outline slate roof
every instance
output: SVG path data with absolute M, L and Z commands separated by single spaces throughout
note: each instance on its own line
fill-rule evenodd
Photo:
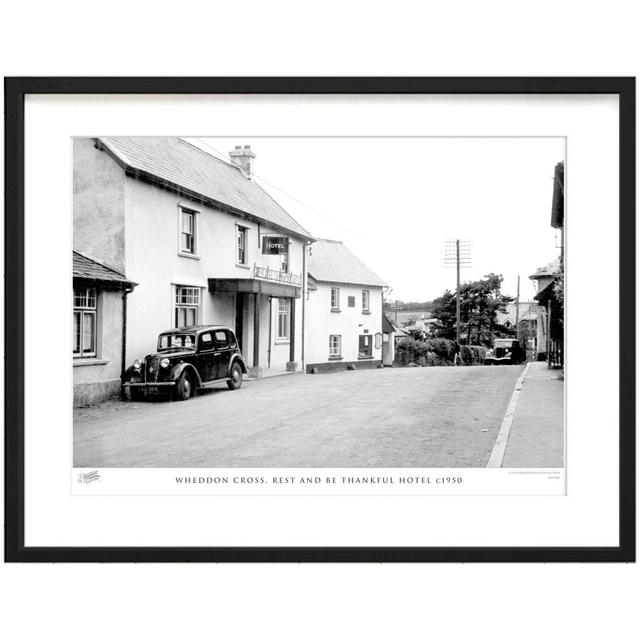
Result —
M 374 286 L 381 287 L 386 286 L 385 282 L 349 250 L 342 242 L 332 240 L 318 239 L 312 246 L 309 260 L 308 271 L 309 275 L 317 281 Z
M 253 181 L 245 177 L 237 167 L 221 160 L 177 137 L 103 137 L 98 140 L 127 168 L 186 190 L 205 199 L 251 216 L 308 239 L 312 239 L 311 235 L 295 220 L 265 191 Z
M 101 264 L 77 251 L 73 251 L 73 277 L 94 281 L 104 282 L 125 285 L 129 285 L 134 284 L 123 274 L 111 268 Z
M 393 332 L 398 335 L 409 336 L 408 331 L 404 328 L 393 323 L 386 314 L 383 313 L 383 320 L 382 329 L 384 333 Z
M 560 271 L 560 258 L 558 257 L 553 261 L 542 267 L 536 270 L 536 272 L 530 276 L 529 275 L 530 279 L 536 279 L 536 278 L 553 276 L 557 275 Z
M 392 323 L 391 322 L 387 317 L 387 316 L 383 314 L 382 323 L 382 329 L 383 333 L 394 333 L 396 330 Z

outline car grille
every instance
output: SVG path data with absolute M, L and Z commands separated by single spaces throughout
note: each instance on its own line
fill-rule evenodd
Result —
M 160 367 L 159 363 L 160 359 L 157 357 L 148 357 L 145 361 L 145 378 L 146 382 L 156 382 L 158 378 L 158 375 Z

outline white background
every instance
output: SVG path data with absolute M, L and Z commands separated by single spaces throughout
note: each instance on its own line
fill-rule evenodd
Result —
M 25 112 L 25 303 L 26 335 L 42 332 L 42 308 L 47 310 L 47 333 L 58 337 L 47 346 L 51 362 L 66 362 L 71 350 L 67 307 L 62 301 L 71 297 L 69 274 L 71 247 L 70 137 L 100 131 L 105 134 L 172 135 L 178 129 L 223 134 L 257 126 L 267 135 L 527 135 L 567 135 L 566 320 L 568 328 L 566 385 L 568 490 L 566 497 L 549 496 L 549 483 L 544 476 L 532 477 L 528 499 L 514 497 L 512 485 L 501 491 L 498 481 L 487 482 L 486 496 L 476 497 L 471 477 L 466 495 L 447 497 L 389 497 L 380 491 L 358 498 L 345 488 L 339 500 L 309 496 L 236 499 L 205 495 L 194 499 L 163 496 L 147 499 L 144 481 L 131 482 L 131 497 L 118 500 L 105 496 L 82 499 L 70 495 L 71 367 L 40 385 L 41 347 L 38 340 L 25 341 L 25 542 L 27 546 L 533 546 L 616 546 L 618 538 L 617 350 L 599 350 L 598 364 L 607 376 L 590 376 L 592 328 L 583 313 L 593 305 L 594 291 L 606 291 L 610 308 L 607 331 L 608 344 L 617 345 L 617 267 L 618 109 L 616 96 L 229 96 L 27 96 Z M 119 474 L 105 471 L 105 489 L 116 494 Z M 608 247 L 607 259 L 593 260 L 593 247 Z M 67 283 L 67 287 L 42 287 L 44 265 L 48 282 Z M 515 484 L 520 476 L 508 476 L 501 482 Z M 593 460 L 598 458 L 599 473 L 594 473 Z M 495 189 L 502 188 L 497 175 Z
M 52 566 L 2 566 L 3 621 L 12 638 L 211 637 L 237 638 L 416 637 L 622 637 L 637 629 L 638 570 L 636 566 L 358 565 L 336 566 Z M 445 5 L 369 3 L 311 5 L 266 3 L 261 7 L 244 1 L 233 16 L 228 5 L 156 2 L 145 8 L 115 1 L 89 10 L 87 3 L 24 4 L 4 11 L 2 44 L 3 74 L 14 75 L 276 75 L 388 75 L 634 75 L 638 73 L 637 20 L 626 2 L 564 4 L 543 2 L 518 8 L 511 3 L 457 3 L 446 13 Z

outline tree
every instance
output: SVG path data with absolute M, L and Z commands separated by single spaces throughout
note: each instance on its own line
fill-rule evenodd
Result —
M 562 268 L 556 277 L 554 284 L 554 291 L 558 302 L 564 311 L 564 271 Z
M 418 320 L 419 318 L 417 314 L 410 314 L 402 323 L 401 321 L 401 326 L 405 327 L 411 325 L 415 324 Z
M 461 331 L 466 333 L 466 344 L 490 344 L 494 333 L 497 328 L 496 317 L 497 311 L 506 312 L 506 305 L 514 301 L 514 298 L 500 293 L 503 276 L 492 273 L 479 280 L 461 284 L 460 291 L 460 311 Z M 432 316 L 438 320 L 438 327 L 437 331 L 439 336 L 454 339 L 456 335 L 456 294 L 447 289 L 443 295 L 433 301 Z

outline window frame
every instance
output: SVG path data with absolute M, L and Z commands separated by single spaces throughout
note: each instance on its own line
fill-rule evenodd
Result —
M 199 258 L 199 215 L 200 211 L 191 207 L 180 204 L 178 206 L 178 254 L 185 257 L 194 258 Z M 190 215 L 192 220 L 191 227 L 191 233 L 187 234 L 184 230 L 184 224 L 185 214 Z M 190 250 L 184 246 L 184 238 L 186 234 L 191 236 L 192 240 L 192 249 Z
M 340 287 L 331 287 L 330 294 L 330 305 L 332 311 L 340 311 Z M 336 293 L 336 305 L 334 305 L 334 290 Z
M 276 343 L 285 343 L 290 341 L 290 328 L 291 300 L 288 298 L 277 298 L 278 302 L 276 306 Z M 281 303 L 284 303 L 285 309 L 281 309 Z M 284 327 L 284 336 L 281 332 L 282 327 Z M 282 326 L 281 323 L 281 319 L 284 318 Z
M 281 254 L 281 261 L 280 270 L 284 273 L 290 273 L 290 241 L 287 244 L 287 249 L 285 253 Z
M 216 329 L 211 332 L 212 334 L 214 349 L 217 351 L 227 350 L 230 348 L 228 332 L 223 329 Z M 222 340 L 218 339 L 218 335 L 222 335 Z
M 175 284 L 173 287 L 173 324 L 174 328 L 180 328 L 190 326 L 195 326 L 201 324 L 202 289 L 202 287 Z M 178 321 L 178 315 L 181 309 L 189 310 L 190 309 L 195 309 L 194 321 L 193 324 L 180 324 Z M 193 292 L 197 292 L 197 303 L 189 302 L 182 302 L 180 294 L 182 290 L 189 290 Z M 187 319 L 188 310 L 185 313 L 185 319 Z
M 240 224 L 236 224 L 235 245 L 235 259 L 236 265 L 246 267 L 248 266 L 248 237 L 249 227 Z M 240 253 L 241 249 L 239 241 L 242 234 L 243 244 L 242 248 L 243 256 L 243 260 L 240 260 Z
M 213 335 L 213 332 L 209 330 L 203 332 L 198 335 L 197 348 L 197 353 L 206 353 L 211 352 L 215 350 L 215 343 Z M 207 341 L 202 339 L 206 336 L 209 336 L 211 340 Z
M 73 286 L 73 304 L 74 330 L 75 328 L 75 317 L 78 313 L 80 319 L 78 333 L 78 339 L 79 351 L 75 352 L 75 339 L 72 348 L 72 354 L 74 359 L 92 358 L 98 358 L 98 298 L 99 292 L 97 287 L 85 286 Z M 84 351 L 85 319 L 86 315 L 93 317 L 92 338 L 92 343 L 93 349 L 88 351 Z M 85 300 L 85 304 L 77 305 L 77 300 L 81 297 Z M 76 291 L 84 291 L 84 296 L 77 296 Z M 93 304 L 89 304 L 92 297 Z M 92 296 L 89 295 L 92 291 Z
M 370 290 L 366 289 L 363 289 L 362 292 L 362 301 L 361 299 L 362 305 L 362 312 L 365 313 L 370 313 Z M 366 305 L 365 302 L 365 298 L 366 300 Z
M 342 359 L 342 334 L 329 334 L 329 359 Z M 337 339 L 337 352 L 333 352 L 335 348 L 333 344 L 333 339 Z

